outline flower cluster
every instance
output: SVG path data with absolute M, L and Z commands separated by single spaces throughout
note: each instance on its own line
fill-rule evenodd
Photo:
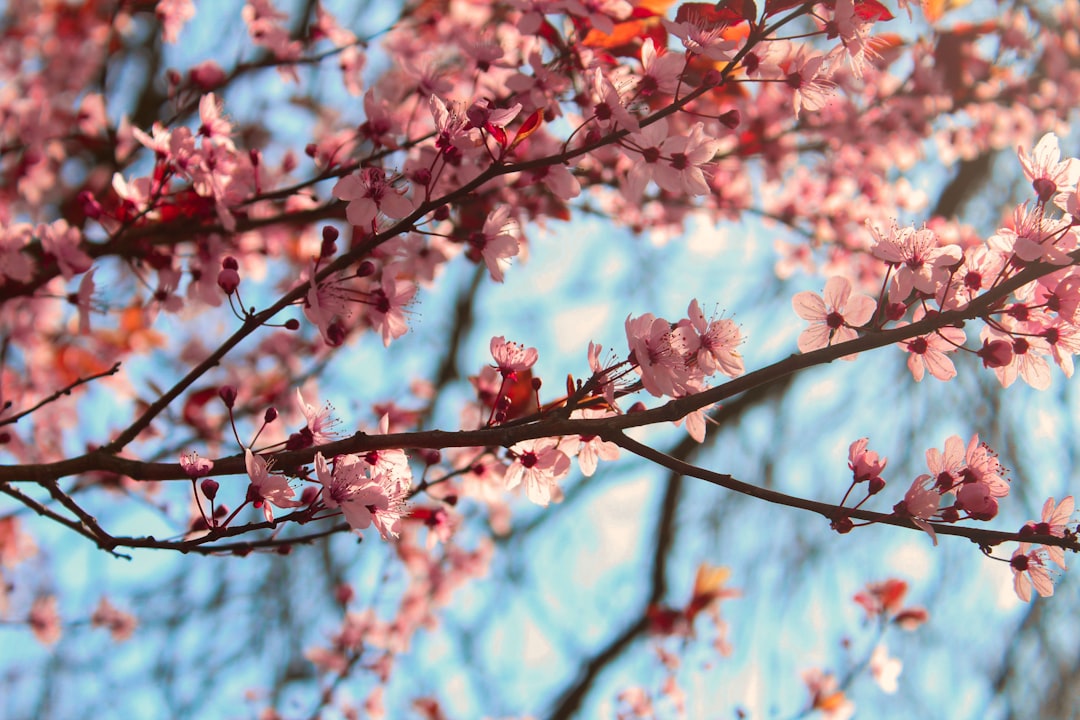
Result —
M 353 531 L 360 531 L 374 524 L 384 540 L 398 537 L 400 520 L 407 513 L 405 501 L 411 485 L 411 474 L 404 453 L 400 450 L 372 453 L 371 461 L 356 455 L 340 455 L 333 458 L 331 467 L 320 451 L 315 456 L 315 467 L 318 481 L 322 485 L 321 501 L 328 509 L 340 509 Z
M 937 538 L 933 523 L 951 524 L 967 520 L 989 521 L 998 515 L 1000 499 L 1008 496 L 1010 488 L 1006 470 L 999 461 L 996 453 L 975 434 L 966 445 L 958 435 L 946 439 L 943 451 L 933 447 L 926 451 L 927 472 L 915 478 L 901 500 L 893 506 L 892 516 L 908 520 L 928 534 L 936 546 Z M 1064 571 L 1065 567 L 1064 548 L 1054 545 L 1040 545 L 1032 549 L 1030 543 L 1022 542 L 1009 562 L 1014 572 L 1017 595 L 1026 601 L 1030 599 L 1032 586 L 1042 596 L 1054 593 L 1048 566 L 1051 561 Z M 864 438 L 851 443 L 848 467 L 853 471 L 854 477 L 840 505 L 844 509 L 853 489 L 862 482 L 867 484 L 867 495 L 853 507 L 858 508 L 885 488 L 886 482 L 880 475 L 888 461 L 868 449 L 868 439 Z M 1026 523 L 1020 532 L 1021 537 L 1039 535 L 1075 539 L 1076 527 L 1070 527 L 1075 500 L 1069 495 L 1057 504 L 1052 497 L 1044 504 L 1040 521 Z M 879 614 L 899 602 L 906 586 L 883 586 L 869 590 L 856 598 L 872 614 Z M 843 509 L 832 521 L 832 528 L 842 533 L 849 532 L 857 525 Z
M 976 315 L 985 323 L 980 333 L 981 349 L 965 348 L 966 333 L 959 325 L 941 324 L 928 333 L 917 335 L 898 343 L 908 354 L 908 366 L 917 382 L 928 372 L 939 380 L 950 380 L 957 372 L 948 354 L 964 349 L 980 358 L 984 367 L 992 370 L 1004 388 L 1019 379 L 1040 390 L 1049 387 L 1051 360 L 1069 377 L 1074 369 L 1073 355 L 1080 352 L 1080 273 L 1073 254 L 1080 248 L 1077 181 L 1080 176 L 1080 158 L 1061 159 L 1056 135 L 1048 133 L 1036 145 L 1030 157 L 1023 148 L 1018 149 L 1020 162 L 1037 196 L 1033 205 L 1025 201 L 1016 207 L 1009 222 L 984 242 L 973 239 L 960 243 L 943 238 L 930 227 L 902 227 L 893 222 L 885 231 L 866 221 L 872 240 L 868 254 L 883 263 L 886 271 L 879 300 L 852 291 L 850 280 L 837 276 L 827 282 L 824 299 L 810 292 L 797 293 L 792 302 L 798 315 L 812 324 L 799 336 L 798 346 L 804 352 L 855 339 L 863 327 L 879 331 L 891 323 L 904 328 L 909 310 L 915 323 L 951 311 L 960 312 L 1036 262 L 1062 268 L 1045 273 L 1010 291 L 1011 301 L 997 301 Z
M 731 377 L 736 377 L 744 372 L 743 360 L 737 349 L 742 340 L 739 326 L 730 318 L 706 319 L 696 299 L 688 305 L 688 317 L 674 323 L 648 313 L 638 317 L 628 317 L 624 325 L 630 350 L 629 360 L 640 377 L 642 385 L 653 396 L 674 398 L 697 393 L 705 388 L 705 379 L 718 372 Z

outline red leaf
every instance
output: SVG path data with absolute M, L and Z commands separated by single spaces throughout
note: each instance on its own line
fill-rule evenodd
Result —
M 529 116 L 518 130 L 513 142 L 510 144 L 509 149 L 513 149 L 538 129 L 542 124 L 544 115 L 544 111 L 541 107 Z
M 676 14 L 675 22 L 707 22 L 714 28 L 724 27 L 753 19 L 756 15 L 756 9 L 751 0 L 729 0 L 719 3 L 685 3 L 680 5 Z
M 863 0 L 857 2 L 854 8 L 855 13 L 860 19 L 870 21 L 888 21 L 894 19 L 893 15 L 886 7 L 876 0 Z
M 505 147 L 507 143 L 507 136 L 504 129 L 496 125 L 488 124 L 486 128 L 501 146 Z

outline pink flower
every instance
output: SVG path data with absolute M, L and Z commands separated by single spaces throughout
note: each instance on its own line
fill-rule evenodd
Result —
M 518 485 L 524 483 L 526 494 L 530 501 L 545 507 L 552 501 L 561 502 L 562 492 L 556 482 L 569 473 L 571 465 L 569 457 L 559 449 L 559 441 L 555 438 L 541 438 L 539 439 L 522 441 L 509 449 L 509 454 L 513 457 L 513 461 L 506 471 L 504 477 L 507 489 L 512 489 Z
M 496 336 L 490 340 L 490 351 L 495 361 L 497 369 L 504 378 L 516 379 L 518 372 L 531 368 L 538 359 L 538 351 L 534 348 L 527 348 L 522 344 L 506 341 L 505 336 Z
M 1045 550 L 1041 547 L 1031 550 L 1030 543 L 1020 543 L 1019 547 L 1011 557 L 1010 565 L 1014 575 L 1014 589 L 1018 597 L 1023 601 L 1028 602 L 1032 597 L 1031 592 L 1032 586 L 1043 597 L 1053 596 L 1054 586 L 1050 575 L 1046 568 L 1046 561 Z
M 966 341 L 964 330 L 956 327 L 944 327 L 930 334 L 916 337 L 903 342 L 902 346 L 909 353 L 907 363 L 915 381 L 921 382 L 926 371 L 939 380 L 946 381 L 956 376 L 955 366 L 946 354 L 954 352 Z
M 28 619 L 28 623 L 36 639 L 44 645 L 53 645 L 60 639 L 62 632 L 61 620 L 57 608 L 57 600 L 55 596 L 49 595 L 37 597 L 32 604 Z
M 311 269 L 311 285 L 305 298 L 303 312 L 306 318 L 319 329 L 321 335 L 328 345 L 337 346 L 344 340 L 344 331 L 340 321 L 352 315 L 349 298 L 339 285 L 330 280 L 317 285 L 316 278 L 317 266 L 313 263 Z
M 680 39 L 688 54 L 703 55 L 713 60 L 725 61 L 730 59 L 731 52 L 737 48 L 738 43 L 724 38 L 723 32 L 727 25 L 714 20 L 694 7 L 688 6 L 684 10 L 681 6 L 675 22 L 662 18 L 663 24 L 668 31 Z
M 1025 336 L 1019 335 L 1014 337 L 985 325 L 981 333 L 985 341 L 992 340 L 1008 343 L 1010 352 L 1007 356 L 1007 361 L 998 363 L 993 369 L 1003 387 L 1009 387 L 1019 378 L 1035 389 L 1044 390 L 1050 386 L 1052 380 L 1049 363 L 1046 358 L 1050 353 L 1050 347 L 1044 338 L 1032 335 Z
M 374 524 L 384 541 L 398 536 L 398 526 L 407 509 L 405 503 L 407 488 L 356 455 L 342 455 L 335 458 L 332 472 L 321 452 L 315 454 L 315 464 L 317 479 L 323 487 L 321 497 L 328 508 L 340 508 L 351 528 L 356 531 L 360 531 Z
M 1055 504 L 1054 497 L 1046 499 L 1042 510 L 1040 523 L 1028 522 L 1021 530 L 1021 535 L 1029 534 L 1046 534 L 1058 537 L 1064 537 L 1075 508 L 1074 498 L 1070 495 L 1062 499 L 1060 503 Z M 1044 546 L 1045 550 L 1053 562 L 1063 569 L 1066 569 L 1064 549 L 1057 546 Z
M 655 318 L 650 312 L 637 318 L 626 317 L 625 328 L 631 353 L 631 362 L 635 364 L 645 390 L 657 397 L 678 397 L 688 388 L 687 381 L 689 376 L 682 358 L 672 347 L 672 336 L 670 323 L 662 318 Z
M 1009 484 L 1006 478 L 1007 471 L 1001 464 L 996 453 L 984 442 L 980 442 L 977 433 L 970 440 L 965 453 L 966 469 L 962 472 L 966 483 L 977 482 L 987 485 L 993 497 L 1003 497 L 1009 495 Z
M 626 149 L 638 159 L 628 174 L 626 194 L 631 197 L 641 197 L 649 180 L 653 180 L 662 189 L 675 194 L 705 195 L 711 192 L 702 166 L 712 161 L 719 143 L 705 135 L 703 123 L 696 123 L 686 135 L 669 136 L 666 119 L 662 119 L 629 136 Z
M 346 215 L 350 224 L 365 230 L 374 230 L 376 217 L 380 212 L 390 218 L 397 219 L 406 217 L 413 209 L 412 202 L 404 196 L 404 190 L 399 190 L 392 185 L 381 168 L 369 167 L 362 169 L 358 175 L 349 175 L 341 178 L 335 185 L 332 191 L 334 197 L 347 202 Z
M 938 289 L 949 277 L 949 268 L 962 260 L 962 250 L 956 245 L 940 246 L 937 236 L 931 229 L 924 227 L 917 230 L 912 227 L 899 228 L 894 222 L 887 234 L 881 234 L 868 220 L 867 225 L 875 239 L 872 255 L 894 266 L 895 270 L 890 287 L 890 297 L 898 301 L 904 301 L 914 288 L 930 297 L 936 296 Z
M 334 428 L 341 422 L 332 416 L 334 409 L 328 402 L 320 409 L 306 403 L 299 388 L 297 388 L 296 393 L 298 405 L 306 421 L 305 430 L 311 442 L 303 446 L 320 445 L 331 442 L 338 434 Z
M 615 30 L 615 20 L 623 21 L 630 17 L 633 7 L 627 0 L 563 0 L 563 7 L 568 14 L 586 18 L 593 27 L 607 35 L 611 35 Z
M 815 112 L 825 106 L 835 86 L 828 78 L 828 66 L 824 55 L 807 55 L 807 46 L 799 46 L 798 52 L 789 60 L 790 66 L 783 82 L 794 91 L 793 98 L 794 111 L 797 118 L 803 108 Z
M 638 121 L 625 107 L 619 93 L 614 86 L 604 75 L 600 68 L 595 68 L 592 72 L 592 87 L 597 100 L 593 110 L 594 117 L 610 129 L 618 128 L 637 132 L 640 128 Z
M 136 629 L 138 622 L 134 615 L 120 610 L 111 604 L 106 597 L 102 597 L 91 617 L 91 626 L 96 627 L 103 627 L 108 629 L 113 640 L 120 643 L 130 638 Z
M 684 55 L 666 51 L 659 52 L 652 38 L 646 38 L 641 47 L 640 51 L 642 67 L 642 75 L 638 87 L 640 94 L 644 97 L 649 97 L 656 94 L 673 94 L 677 88 L 679 79 L 686 64 L 686 59 Z
M 254 506 L 262 509 L 267 522 L 273 522 L 274 517 L 271 504 L 283 509 L 296 507 L 302 504 L 295 500 L 295 491 L 289 484 L 287 478 L 281 475 L 270 474 L 268 462 L 261 456 L 253 454 L 249 448 L 245 448 L 245 466 L 251 482 L 248 493 L 248 498 L 253 501 Z
M 815 293 L 804 291 L 796 294 L 792 301 L 795 312 L 805 320 L 811 321 L 811 325 L 799 335 L 798 344 L 800 351 L 806 352 L 855 339 L 859 336 L 854 328 L 864 325 L 871 319 L 876 309 L 876 302 L 868 296 L 861 294 L 852 295 L 850 282 L 845 278 L 835 275 L 827 281 L 824 291 L 824 300 Z M 853 354 L 842 359 L 855 359 Z
M 965 448 L 962 440 L 957 434 L 946 439 L 943 453 L 936 448 L 929 448 L 925 454 L 927 466 L 935 480 L 937 490 L 942 494 L 954 491 L 961 480 L 965 465 Z
M 595 473 L 599 460 L 612 461 L 619 458 L 619 450 L 618 446 L 597 436 L 580 436 L 581 445 L 577 455 L 578 464 L 583 475 L 590 477 Z M 587 409 L 575 410 L 570 417 L 585 419 L 607 417 L 615 414 L 605 410 Z
M 233 151 L 236 149 L 234 144 L 230 138 L 232 131 L 232 123 L 223 114 L 223 104 L 213 93 L 209 93 L 200 98 L 199 109 L 200 125 L 198 129 L 198 134 L 214 145 L 219 145 Z
M 1066 528 L 1071 521 L 1071 517 L 1075 509 L 1075 500 L 1071 495 L 1064 498 L 1057 504 L 1052 496 L 1046 500 L 1042 509 L 1040 523 L 1027 523 L 1035 533 L 1052 535 L 1058 537 L 1064 537 Z
M 905 495 L 904 499 L 894 507 L 894 512 L 899 516 L 909 518 L 918 527 L 926 532 L 931 538 L 935 547 L 937 543 L 935 531 L 929 521 L 938 511 L 941 496 L 935 486 L 934 479 L 931 475 L 923 474 L 916 478 Z
M 1057 136 L 1053 133 L 1047 133 L 1039 141 L 1034 148 L 1032 155 L 1028 156 L 1025 150 L 1018 146 L 1017 150 L 1019 159 L 1024 172 L 1035 190 L 1040 203 L 1046 203 L 1057 194 L 1075 189 L 1080 176 L 1080 161 L 1074 158 L 1060 159 L 1060 151 Z
M 732 319 L 722 318 L 717 320 L 707 321 L 696 299 L 693 299 L 688 307 L 688 318 L 679 322 L 677 326 L 672 332 L 672 341 L 677 344 L 680 354 L 692 357 L 698 368 L 706 375 L 711 375 L 718 371 L 730 377 L 736 377 L 744 373 L 745 369 L 743 359 L 736 349 L 742 341 L 739 327 Z
M 162 27 L 162 41 L 169 44 L 175 44 L 184 25 L 195 16 L 196 10 L 192 0 L 158 0 L 155 10 L 155 14 Z
M 395 277 L 396 269 L 392 266 L 387 266 L 383 271 L 380 285 L 370 292 L 365 305 L 365 314 L 372 327 L 382 335 L 384 346 L 389 346 L 390 342 L 408 332 L 408 325 L 403 308 L 412 300 L 416 292 L 416 286 L 413 282 Z
M 1001 228 L 987 240 L 988 246 L 1006 256 L 1013 254 L 1027 262 L 1042 260 L 1061 265 L 1068 265 L 1073 262 L 1068 253 L 1075 249 L 1076 237 L 1070 233 L 1064 232 L 1069 223 L 1064 220 L 1053 220 L 1045 216 L 1044 208 L 1040 206 L 1030 206 L 1025 202 L 1015 207 L 1009 226 Z
M 193 480 L 202 477 L 209 475 L 213 467 L 213 462 L 209 459 L 200 457 L 197 452 L 183 453 L 180 457 L 179 463 L 186 474 Z
M 848 467 L 853 471 L 855 483 L 869 481 L 880 476 L 887 464 L 887 459 L 880 458 L 877 452 L 867 450 L 868 438 L 863 438 L 853 442 L 849 448 L 849 458 Z
M 436 147 L 443 153 L 451 153 L 473 147 L 477 144 L 470 138 L 469 133 L 472 126 L 467 116 L 463 102 L 451 100 L 448 105 L 435 95 L 430 95 L 429 103 L 436 129 Z
M 482 231 L 472 233 L 468 239 L 470 247 L 469 257 L 475 261 L 482 258 L 493 280 L 502 283 L 505 268 L 509 267 L 510 259 L 518 255 L 520 246 L 515 234 L 517 222 L 510 218 L 510 205 L 503 205 L 492 212 L 486 220 Z
M 93 260 L 79 247 L 83 239 L 82 234 L 78 228 L 72 227 L 63 219 L 59 219 L 49 224 L 41 224 L 37 226 L 36 232 L 41 242 L 42 250 L 54 259 L 65 279 L 69 279 L 90 269 Z

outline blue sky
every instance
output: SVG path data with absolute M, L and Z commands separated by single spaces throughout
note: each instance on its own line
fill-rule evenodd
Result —
M 822 518 L 743 498 L 695 480 L 686 480 L 671 559 L 668 603 L 685 603 L 699 563 L 728 566 L 744 597 L 725 604 L 734 654 L 721 660 L 708 650 L 709 627 L 703 619 L 680 672 L 690 717 L 730 717 L 736 705 L 758 718 L 794 718 L 807 702 L 799 672 L 815 665 L 841 673 L 877 640 L 850 597 L 867 582 L 898 576 L 910 582 L 909 603 L 930 605 L 932 622 L 914 634 L 892 633 L 884 640 L 905 665 L 897 696 L 885 696 L 865 677 L 851 689 L 862 718 L 981 718 L 994 709 L 988 681 L 1027 608 L 1014 598 L 1009 570 L 958 538 L 944 538 L 936 549 L 924 534 L 874 526 L 837 537 Z M 72 624 L 57 649 L 42 649 L 23 628 L 0 626 L 0 696 L 16 718 L 48 680 L 56 717 L 76 717 L 87 703 L 117 717 L 175 717 L 178 697 L 202 718 L 253 717 L 260 702 L 245 702 L 246 691 L 269 693 L 266 668 L 289 666 L 297 682 L 285 685 L 279 706 L 290 718 L 311 712 L 318 685 L 302 649 L 324 642 L 341 618 L 326 590 L 331 579 L 353 583 L 363 606 L 390 614 L 401 581 L 376 535 L 338 537 L 321 548 L 298 548 L 291 557 L 205 558 L 136 551 L 131 562 L 108 558 L 65 531 L 27 518 L 44 554 L 22 571 L 16 593 L 56 590 L 65 618 L 86 618 L 103 592 L 139 614 L 144 630 L 127 644 L 114 645 L 98 631 Z M 436 631 L 421 634 L 400 663 L 387 695 L 392 717 L 416 693 L 435 693 L 454 717 L 544 715 L 556 691 L 639 609 L 647 591 L 647 570 L 664 473 L 626 456 L 605 467 L 564 505 L 541 510 L 518 498 L 514 503 L 515 524 L 537 521 L 540 529 L 501 543 L 488 579 L 459 592 Z M 888 488 L 872 509 L 887 510 L 922 468 L 924 451 L 956 433 L 966 441 L 976 431 L 996 448 L 1013 471 L 1013 494 L 992 526 L 1011 530 L 1036 515 L 1044 497 L 1070 491 L 1077 394 L 1058 372 L 1045 394 L 1018 385 L 1001 394 L 969 361 L 953 383 L 911 382 L 900 350 L 888 348 L 801 374 L 784 397 L 755 409 L 712 441 L 696 462 L 705 467 L 822 501 L 838 501 L 846 488 L 848 443 L 869 434 L 872 448 L 889 457 Z M 461 350 L 460 367 L 471 374 L 490 362 L 487 340 L 498 334 L 541 350 L 536 372 L 554 395 L 568 373 L 587 377 L 586 347 L 590 340 L 624 351 L 624 317 L 649 312 L 677 321 L 693 298 L 742 324 L 748 370 L 793 354 L 802 322 L 791 310 L 790 297 L 799 290 L 820 291 L 825 279 L 797 276 L 782 285 L 771 277 L 774 239 L 796 240 L 756 220 L 718 227 L 694 218 L 683 237 L 661 243 L 588 218 L 529 230 L 529 260 L 515 262 L 504 285 L 483 285 L 477 324 Z M 411 333 L 387 350 L 371 335 L 340 352 L 319 380 L 319 401 L 331 400 L 348 429 L 372 423 L 370 404 L 403 393 L 411 373 L 429 371 L 438 361 L 455 290 L 467 284 L 474 268 L 460 257 L 411 307 Z M 238 28 L 239 2 L 201 5 L 172 60 L 181 69 L 213 52 L 226 62 L 238 51 L 209 28 Z M 581 717 L 612 717 L 614 697 L 629 684 L 655 689 L 662 679 L 647 643 L 640 642 L 601 678 Z M 127 410 L 98 390 L 79 400 L 82 436 L 71 438 L 73 448 L 120 425 Z M 175 530 L 151 504 L 134 511 L 99 500 L 96 509 L 113 528 L 165 534 Z M 273 77 L 226 96 L 226 111 L 239 118 L 279 102 L 292 92 Z M 436 425 L 453 430 L 469 385 L 461 381 L 438 404 Z M 1077 602 L 1076 583 L 1066 575 L 1046 611 L 1067 617 Z M 304 144 L 302 114 L 275 113 L 272 122 Z M 942 174 L 928 166 L 915 169 L 912 181 L 933 193 Z M 682 429 L 660 428 L 645 437 L 664 449 L 682 438 Z M 176 485 L 154 504 L 185 508 L 190 493 Z M 372 686 L 361 673 L 341 691 L 362 699 Z M 1076 647 L 1075 624 L 1056 624 L 1057 639 Z M 133 373 L 151 379 L 161 368 L 150 358 Z M 478 543 L 477 529 L 465 528 L 462 545 Z M 359 112 L 359 101 L 339 96 L 345 111 Z M 568 491 L 586 482 L 576 474 L 567 480 Z

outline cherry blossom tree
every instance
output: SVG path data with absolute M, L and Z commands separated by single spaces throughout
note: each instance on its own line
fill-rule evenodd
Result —
M 102 707 L 144 716 L 419 717 L 849 717 L 861 706 L 905 716 L 971 692 L 994 693 L 978 714 L 1064 716 L 1079 698 L 1054 676 L 1080 667 L 1074 636 L 1058 628 L 1077 595 L 1064 571 L 1080 544 L 1070 481 L 1074 354 L 1080 351 L 1080 142 L 1073 128 L 1080 82 L 1080 4 L 1023 0 L 972 8 L 959 1 L 436 0 L 392 5 L 296 1 L 11 0 L 0 20 L 0 623 L 6 654 L 4 700 L 13 716 L 100 716 Z M 963 658 L 1002 656 L 998 664 L 936 687 L 916 658 L 936 644 Z M 776 622 L 802 602 L 793 637 L 751 633 L 755 602 Z M 124 700 L 68 682 L 94 667 L 125 688 Z M 997 583 L 1013 595 L 993 602 L 982 589 Z

